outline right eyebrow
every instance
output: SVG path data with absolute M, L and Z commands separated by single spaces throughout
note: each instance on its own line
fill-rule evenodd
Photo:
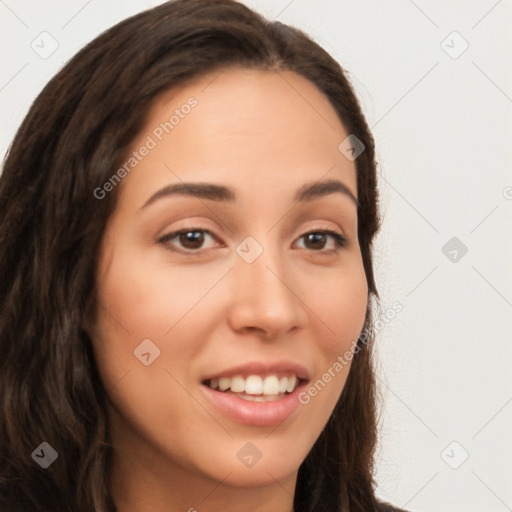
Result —
M 166 186 L 159 190 L 148 199 L 141 209 L 145 208 L 154 202 L 162 198 L 174 195 L 181 195 L 190 196 L 217 201 L 226 201 L 233 202 L 236 198 L 235 192 L 231 189 L 224 186 L 208 183 L 179 183 Z

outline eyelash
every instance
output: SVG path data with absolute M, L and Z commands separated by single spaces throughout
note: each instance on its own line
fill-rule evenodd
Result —
M 159 243 L 176 252 L 187 255 L 200 256 L 204 250 L 198 249 L 179 250 L 172 247 L 169 241 L 175 239 L 180 235 L 192 232 L 198 232 L 207 234 L 216 240 L 216 236 L 209 230 L 198 227 L 191 227 L 178 230 L 167 234 L 158 240 Z M 347 238 L 334 230 L 326 229 L 318 229 L 309 231 L 301 235 L 299 239 L 311 234 L 324 234 L 332 237 L 336 241 L 337 245 L 336 249 L 322 250 L 309 250 L 315 254 L 328 256 L 338 253 L 338 251 L 346 246 L 348 242 Z

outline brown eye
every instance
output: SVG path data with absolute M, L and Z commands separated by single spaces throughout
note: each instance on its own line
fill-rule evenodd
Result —
M 315 249 L 323 249 L 326 243 L 327 238 L 325 234 L 320 232 L 318 233 L 308 233 L 305 237 L 306 242 L 305 243 L 308 248 Z
M 334 253 L 347 245 L 347 239 L 341 234 L 331 230 L 323 230 L 321 231 L 314 231 L 304 234 L 298 239 L 304 242 L 304 248 L 314 252 L 325 253 Z M 331 247 L 326 247 L 332 239 Z
M 215 241 L 214 235 L 210 231 L 203 229 L 188 228 L 173 232 L 166 235 L 158 241 L 174 250 L 193 253 L 198 252 L 202 249 L 207 249 L 213 247 L 203 247 L 208 237 Z
M 182 233 L 178 234 L 178 239 L 183 247 L 187 249 L 200 249 L 204 242 L 204 234 L 200 231 L 190 231 Z

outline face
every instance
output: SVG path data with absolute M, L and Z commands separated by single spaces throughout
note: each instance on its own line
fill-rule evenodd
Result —
M 357 234 L 357 186 L 355 165 L 337 149 L 348 135 L 326 98 L 310 82 L 291 72 L 271 72 L 237 69 L 218 72 L 160 97 L 152 107 L 144 129 L 134 142 L 124 171 L 103 190 L 119 187 L 119 202 L 106 227 L 97 271 L 98 310 L 91 336 L 101 377 L 111 403 L 110 416 L 111 434 L 118 462 L 124 457 L 156 478 L 164 471 L 174 481 L 220 481 L 233 487 L 255 487 L 280 482 L 292 490 L 299 467 L 324 427 L 342 391 L 351 363 L 339 364 L 339 357 L 351 349 L 363 327 L 368 293 Z

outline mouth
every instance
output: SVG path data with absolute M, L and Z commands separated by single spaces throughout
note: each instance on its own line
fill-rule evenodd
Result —
M 202 384 L 215 391 L 232 395 L 243 400 L 255 402 L 271 402 L 280 400 L 293 393 L 306 380 L 299 377 L 294 373 L 286 375 L 281 375 L 277 374 L 272 374 L 262 375 L 252 374 L 245 377 L 241 375 L 230 376 L 224 376 L 204 380 Z
M 298 417 L 302 404 L 299 398 L 310 379 L 310 373 L 305 367 L 292 361 L 277 361 L 273 362 L 256 361 L 221 370 L 202 377 L 200 387 L 207 403 L 212 407 L 212 415 L 219 414 L 235 422 L 257 427 L 274 426 L 286 421 L 293 421 Z
M 264 375 L 251 374 L 246 376 L 238 375 L 231 377 L 220 377 L 203 380 L 201 388 L 205 397 L 215 411 L 238 423 L 254 426 L 274 426 L 286 421 L 294 421 L 302 405 L 298 397 L 305 388 L 307 380 L 300 378 L 295 374 L 283 375 L 270 374 Z

